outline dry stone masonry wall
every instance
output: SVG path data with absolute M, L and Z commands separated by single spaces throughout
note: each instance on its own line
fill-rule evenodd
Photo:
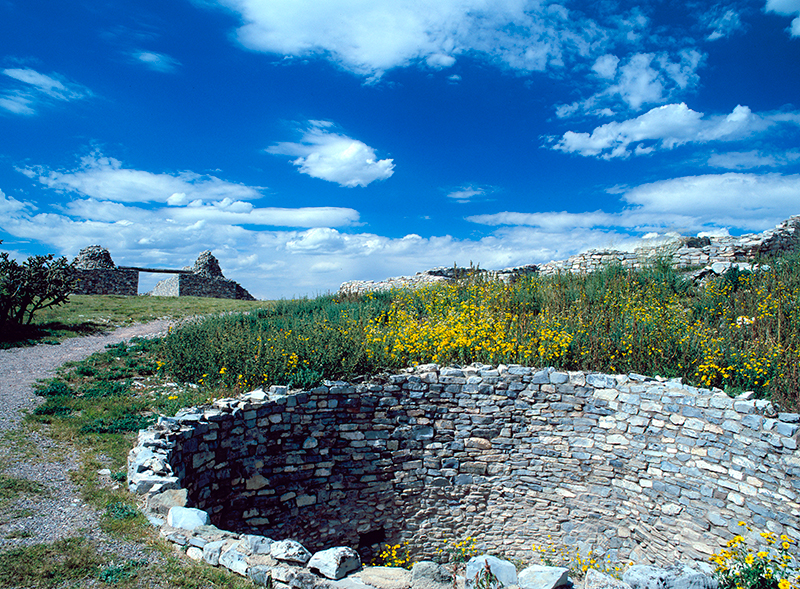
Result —
M 800 234 L 800 216 L 793 216 L 771 229 L 758 234 L 749 234 L 735 237 L 729 236 L 697 237 L 676 237 L 666 243 L 637 248 L 632 252 L 608 249 L 602 250 L 590 250 L 561 261 L 553 261 L 539 266 L 531 265 L 486 272 L 487 277 L 505 281 L 512 281 L 522 275 L 537 273 L 541 275 L 551 275 L 560 272 L 586 273 L 595 271 L 610 264 L 618 264 L 626 268 L 643 268 L 657 258 L 669 259 L 676 268 L 688 268 L 705 267 L 707 272 L 721 273 L 735 263 L 749 263 L 755 260 L 796 250 Z M 415 275 L 392 278 L 382 281 L 350 281 L 341 285 L 340 292 L 354 294 L 420 286 L 432 283 L 452 280 L 460 269 L 446 268 L 436 268 Z
M 190 506 L 206 511 L 215 525 L 243 538 L 253 536 L 297 540 L 313 551 L 345 544 L 368 555 L 379 541 L 409 541 L 414 554 L 432 557 L 443 538 L 479 537 L 490 550 L 512 556 L 530 556 L 531 544 L 546 542 L 547 536 L 641 563 L 705 558 L 740 530 L 741 519 L 763 529 L 800 537 L 800 454 L 797 450 L 800 415 L 776 412 L 771 403 L 687 386 L 677 380 L 652 379 L 638 375 L 608 375 L 511 366 L 442 367 L 426 365 L 357 385 L 334 381 L 304 392 L 276 386 L 184 411 L 141 432 L 129 459 L 129 487 L 153 505 L 165 494 L 184 488 Z

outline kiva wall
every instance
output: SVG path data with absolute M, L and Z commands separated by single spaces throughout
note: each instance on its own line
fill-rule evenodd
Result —
M 138 493 L 154 493 L 183 485 L 192 505 L 208 511 L 214 524 L 225 529 L 299 541 L 312 551 L 337 545 L 366 546 L 380 540 L 409 541 L 414 553 L 433 556 L 442 539 L 476 536 L 494 551 L 520 556 L 530 555 L 531 544 L 555 540 L 592 546 L 600 553 L 615 551 L 618 558 L 665 564 L 679 558 L 704 559 L 739 531 L 740 519 L 778 534 L 800 535 L 800 454 L 796 451 L 800 415 L 774 412 L 770 402 L 729 398 L 724 393 L 636 375 L 619 376 L 539 370 L 519 366 L 448 368 L 428 365 L 361 385 L 330 381 L 313 390 L 289 393 L 281 386 L 185 411 L 142 432 L 129 460 L 129 486 Z

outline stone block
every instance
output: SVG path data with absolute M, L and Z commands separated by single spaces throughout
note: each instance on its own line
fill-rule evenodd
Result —
M 570 581 L 568 576 L 569 572 L 568 568 L 539 565 L 534 565 L 526 568 L 519 572 L 518 577 L 518 586 L 522 589 L 554 589 L 558 587 L 567 585 Z
M 202 510 L 177 506 L 174 506 L 169 509 L 167 517 L 167 524 L 171 527 L 188 530 L 192 530 L 209 523 L 209 518 L 208 513 Z
M 306 566 L 310 570 L 330 579 L 337 580 L 361 568 L 361 562 L 359 554 L 351 548 L 347 547 L 337 547 L 317 552 L 311 557 Z

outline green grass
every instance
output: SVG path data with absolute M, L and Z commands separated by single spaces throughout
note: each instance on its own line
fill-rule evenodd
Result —
M 25 495 L 38 494 L 47 494 L 46 489 L 40 483 L 21 478 L 10 476 L 11 475 L 0 474 L 0 507 L 8 502 Z
M 13 549 L 0 553 L 0 578 L 4 587 L 15 587 L 54 588 L 68 582 L 77 582 L 95 577 L 104 561 L 94 546 L 83 538 L 69 538 L 49 544 L 42 544 Z
M 33 323 L 14 332 L 0 335 L 0 349 L 43 343 L 57 343 L 66 338 L 100 333 L 120 326 L 166 318 L 179 319 L 200 315 L 235 312 L 246 312 L 270 306 L 271 301 L 248 301 L 194 297 L 164 297 L 142 296 L 132 297 L 108 295 L 71 295 L 68 302 L 61 306 L 41 310 L 35 315 Z

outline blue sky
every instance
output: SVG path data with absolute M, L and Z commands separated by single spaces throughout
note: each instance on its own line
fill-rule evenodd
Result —
M 118 265 L 183 267 L 208 248 L 219 258 L 224 272 L 262 299 L 322 294 L 351 279 L 380 279 L 440 266 L 477 264 L 488 269 L 557 260 L 590 248 L 627 248 L 667 232 L 731 234 L 763 230 L 800 211 L 800 0 L 677 2 L 478 0 L 179 0 L 84 1 L 0 0 L 0 247 L 18 257 L 49 252 L 72 257 L 85 245 L 104 244 Z M 142 290 L 152 286 L 158 275 L 142 275 Z

